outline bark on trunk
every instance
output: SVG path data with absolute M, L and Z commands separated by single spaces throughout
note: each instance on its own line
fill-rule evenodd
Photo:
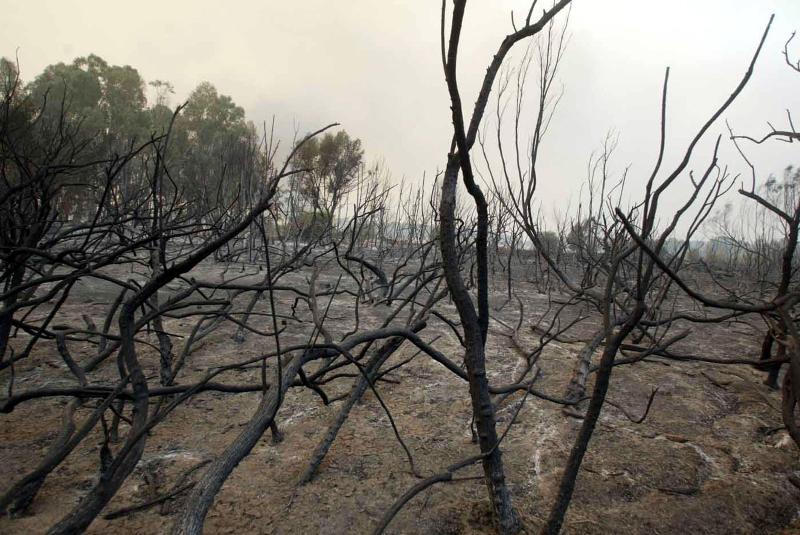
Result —
M 560 532 L 566 512 L 568 508 L 583 458 L 586 452 L 604 404 L 609 385 L 615 359 L 620 346 L 624 340 L 640 320 L 644 310 L 638 305 L 629 318 L 619 330 L 609 337 L 601 358 L 592 396 L 580 430 L 569 456 L 564 472 L 561 479 L 557 496 L 550 513 L 547 524 L 541 531 L 542 535 L 556 535 Z
M 449 290 L 459 313 L 464 332 L 465 346 L 465 360 L 473 411 L 481 453 L 486 455 L 482 462 L 487 487 L 501 534 L 516 534 L 520 528 L 520 521 L 513 507 L 510 494 L 506 485 L 501 452 L 497 440 L 495 413 L 489 390 L 485 367 L 484 338 L 479 317 L 461 277 L 458 252 L 456 246 L 455 210 L 459 160 L 458 155 L 450 155 L 443 180 L 440 207 L 440 238 L 444 270 Z
M 136 356 L 134 338 L 134 324 L 133 317 L 137 304 L 129 302 L 123 308 L 119 321 L 122 344 L 120 357 L 124 363 L 129 376 L 133 392 L 132 424 L 123 446 L 110 465 L 100 475 L 98 482 L 70 513 L 48 531 L 48 535 L 64 535 L 84 532 L 133 470 L 141 457 L 145 446 L 145 436 L 144 431 L 148 416 L 149 398 L 147 382 Z
M 362 397 L 369 385 L 367 379 L 362 375 L 357 378 L 348 397 L 315 450 L 310 463 L 300 479 L 300 484 L 306 484 L 312 480 L 339 432 L 354 406 Z M 402 344 L 406 338 L 400 337 L 394 337 L 383 344 L 374 354 L 366 366 L 366 372 L 373 382 L 381 367 Z M 411 329 L 416 331 L 421 327 L 417 325 Z
M 601 329 L 594 336 L 583 348 L 580 352 L 570 380 L 565 391 L 564 398 L 571 402 L 577 402 L 585 396 L 587 379 L 591 369 L 591 361 L 595 351 L 605 338 L 605 330 Z M 573 410 L 570 406 L 567 410 Z
M 225 481 L 236 467 L 250 452 L 267 429 L 272 424 L 286 392 L 301 368 L 305 355 L 301 353 L 293 357 L 283 371 L 280 390 L 275 383 L 264 395 L 255 414 L 241 433 L 210 466 L 192 490 L 186 501 L 187 506 L 178 519 L 173 530 L 174 535 L 196 535 L 202 533 L 204 520 L 217 494 Z

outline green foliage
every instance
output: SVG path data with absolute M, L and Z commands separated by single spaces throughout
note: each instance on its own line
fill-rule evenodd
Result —
M 320 139 L 314 138 L 305 143 L 298 151 L 293 162 L 296 169 L 308 170 L 297 175 L 298 190 L 302 196 L 312 207 L 332 213 L 342 199 L 352 188 L 363 163 L 363 151 L 360 139 L 352 139 L 343 129 L 335 134 L 327 133 Z
M 761 187 L 763 196 L 773 204 L 787 213 L 792 214 L 797 203 L 797 199 L 800 194 L 800 167 L 787 166 L 784 170 L 781 180 L 771 174 Z
M 219 94 L 214 86 L 208 82 L 202 82 L 194 90 L 189 97 L 181 119 L 181 124 L 186 130 L 190 137 L 195 140 L 201 146 L 210 146 L 222 137 L 234 137 L 246 135 L 246 127 L 244 110 L 235 104 L 229 96 Z
M 552 231 L 545 231 L 540 234 L 539 238 L 545 254 L 549 256 L 554 257 L 558 254 L 560 246 L 560 240 L 559 235 Z
M 299 233 L 299 239 L 304 242 L 310 242 L 318 240 L 324 236 L 329 229 L 328 221 L 318 213 L 312 212 L 302 212 L 297 218 L 296 224 L 298 228 L 293 230 Z
M 14 90 L 18 80 L 19 74 L 16 64 L 7 58 L 3 57 L 0 57 L 0 93 L 3 97 Z
M 3 113 L 8 114 L 4 119 L 3 127 L 9 131 L 3 134 L 15 133 L 25 128 L 32 118 L 35 112 L 35 108 L 27 97 L 20 79 L 16 63 L 4 57 L 0 57 L 0 101 L 6 104 Z
M 573 223 L 567 236 L 567 244 L 570 246 L 579 250 L 594 251 L 594 242 L 597 238 L 596 233 L 596 223 L 594 217 L 588 217 L 583 220 Z
M 235 197 L 252 189 L 253 161 L 256 132 L 253 125 L 245 121 L 244 110 L 235 104 L 231 97 L 219 93 L 210 82 L 202 82 L 192 92 L 181 115 L 176 121 L 172 144 L 172 153 L 180 156 L 181 160 L 178 166 L 181 171 L 179 178 L 189 200 L 198 203 L 198 209 L 209 210 L 218 205 L 228 203 Z
M 80 124 L 83 139 L 94 139 L 100 146 L 114 151 L 137 140 L 147 139 L 149 127 L 145 111 L 146 101 L 144 81 L 134 67 L 110 65 L 100 57 L 93 55 L 77 58 L 70 64 L 60 63 L 49 66 L 27 86 L 27 91 L 37 105 L 43 106 L 45 119 L 59 121 L 63 106 L 67 119 L 75 124 Z
M 40 126 L 54 132 L 67 131 L 72 142 L 86 148 L 81 152 L 87 160 L 102 160 L 127 151 L 167 132 L 175 111 L 169 107 L 169 97 L 175 90 L 169 82 L 157 79 L 146 84 L 135 67 L 110 64 L 97 55 L 92 54 L 67 63 L 61 62 L 48 66 L 27 85 L 19 84 L 16 64 L 6 59 L 0 59 L 0 88 L 6 94 L 15 83 L 15 98 L 28 104 L 14 106 L 22 125 L 30 123 L 34 117 L 41 116 Z M 166 157 L 166 164 L 170 170 L 167 188 L 177 188 L 181 201 L 187 203 L 196 214 L 209 214 L 235 202 L 246 205 L 259 193 L 265 167 L 258 150 L 258 137 L 254 125 L 246 120 L 244 110 L 229 96 L 222 94 L 209 82 L 201 82 L 190 94 L 181 113 L 175 120 Z M 351 173 L 346 155 L 355 153 L 360 163 L 360 141 L 353 142 L 344 133 L 314 146 L 321 151 L 319 158 L 305 155 L 316 163 L 322 162 L 333 183 L 346 182 Z M 149 191 L 147 180 L 152 174 L 153 161 L 143 158 L 126 167 L 125 195 L 135 190 Z M 102 186 L 96 176 L 73 177 L 98 189 Z M 74 199 L 68 203 L 71 211 L 79 210 L 80 199 Z M 149 84 L 156 97 L 148 104 L 146 89 Z

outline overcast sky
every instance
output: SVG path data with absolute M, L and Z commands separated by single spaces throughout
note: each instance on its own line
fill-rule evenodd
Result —
M 283 134 L 290 135 L 296 124 L 302 132 L 336 120 L 364 143 L 369 158 L 384 158 L 396 178 L 417 179 L 442 167 L 451 132 L 447 95 L 439 58 L 439 2 L 432 0 L 178 1 L 0 0 L 3 30 L 0 34 L 0 55 L 13 56 L 17 50 L 24 79 L 31 79 L 47 65 L 94 52 L 112 64 L 131 64 L 148 80 L 170 80 L 176 89 L 173 105 L 185 97 L 198 82 L 207 80 L 236 101 L 256 124 L 275 116 Z M 671 66 L 668 133 L 673 162 L 693 133 L 733 89 L 744 72 L 771 12 L 777 16 L 752 82 L 726 117 L 737 131 L 754 135 L 767 131 L 766 121 L 785 126 L 787 107 L 800 115 L 800 77 L 783 64 L 782 46 L 793 30 L 800 29 L 800 0 L 574 0 L 569 23 L 570 38 L 559 78 L 565 90 L 542 156 L 540 199 L 547 209 L 572 203 L 585 174 L 586 162 L 611 128 L 618 132 L 620 145 L 613 167 L 617 172 L 629 165 L 633 195 L 648 174 L 657 150 L 659 104 L 664 67 Z M 510 13 L 514 8 L 522 18 L 527 6 L 525 1 L 472 0 L 468 5 L 459 62 L 463 101 L 473 103 L 476 87 L 503 36 L 511 30 Z M 751 151 L 761 173 L 778 172 L 789 163 L 800 164 L 796 147 L 777 143 Z M 735 172 L 742 169 L 741 161 L 725 142 L 724 160 Z M 706 149 L 694 165 L 699 168 L 709 160 Z M 722 121 L 710 133 L 712 138 L 726 129 Z M 794 49 L 800 57 L 800 37 Z

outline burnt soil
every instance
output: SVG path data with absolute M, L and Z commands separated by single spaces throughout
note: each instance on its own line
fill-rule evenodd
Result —
M 747 366 L 728 366 L 651 358 L 644 362 L 615 368 L 608 397 L 616 406 L 606 405 L 582 467 L 563 532 L 569 534 L 790 533 L 800 511 L 800 491 L 789 481 L 800 475 L 800 455 L 781 425 L 780 394 L 762 384 L 763 374 Z M 205 533 L 369 533 L 393 501 L 417 482 L 386 416 L 371 392 L 354 408 L 313 482 L 299 487 L 296 481 L 309 462 L 310 454 L 341 404 L 326 405 L 309 389 L 292 388 L 277 418 L 286 439 L 273 445 L 268 432 L 226 482 L 206 520 Z M 421 473 L 428 476 L 478 451 L 470 432 L 470 407 L 466 383 L 429 358 L 418 354 L 410 363 L 386 376 L 378 387 Z M 143 459 L 103 513 L 163 495 L 186 470 L 224 450 L 255 411 L 260 394 L 204 393 L 193 397 L 151 433 Z M 537 533 L 547 515 L 565 460 L 582 421 L 564 414 L 560 406 L 529 396 L 503 443 L 503 458 L 512 495 L 528 532 Z M 414 498 L 390 525 L 391 533 L 450 534 L 492 532 L 486 492 L 477 465 L 458 473 L 465 481 L 436 485 Z M 75 505 L 95 479 L 102 437 L 97 429 L 48 479 L 25 517 L 0 519 L 0 533 L 42 533 Z M 34 467 L 56 435 L 67 398 L 30 401 L 0 417 L 0 491 Z M 548 299 L 522 283 L 517 290 L 528 314 L 514 346 L 501 323 L 492 321 L 487 351 L 490 380 L 495 384 L 508 384 L 521 365 L 519 352 L 535 348 L 539 337 L 530 327 Z M 720 358 L 756 358 L 763 326 L 739 322 L 708 326 L 692 326 L 693 334 L 679 344 L 684 352 Z M 242 345 L 233 341 L 234 326 L 217 329 L 190 357 L 181 382 L 200 377 L 207 368 L 270 350 L 271 341 L 251 334 Z M 15 390 L 74 384 L 53 343 L 44 341 L 30 358 L 16 367 Z M 181 497 L 115 520 L 96 519 L 88 533 L 169 533 Z M 561 397 L 582 343 L 552 341 L 539 360 L 538 389 Z M 110 288 L 82 286 L 63 308 L 61 323 L 82 327 L 81 314 L 89 314 L 100 325 L 114 296 Z M 458 363 L 462 357 L 457 338 L 438 320 L 424 330 L 424 337 Z M 336 301 L 330 310 L 332 332 L 342 334 L 352 327 L 352 301 Z M 383 305 L 363 305 L 360 311 L 362 327 L 376 326 L 385 312 Z M 506 428 L 523 395 L 519 393 L 505 402 L 498 413 L 500 431 Z M 654 387 L 659 388 L 647 419 L 639 425 L 632 422 L 618 406 L 639 417 Z M 141 350 L 152 385 L 158 382 L 157 357 L 152 349 Z M 354 378 L 342 378 L 325 386 L 331 397 L 348 392 Z M 69 349 L 78 362 L 93 356 L 96 347 L 74 342 Z M 186 335 L 192 326 L 192 319 L 168 319 L 167 331 Z M 518 309 L 511 303 L 493 314 L 507 324 L 516 324 Z M 286 340 L 304 342 L 307 324 L 287 327 Z M 253 382 L 257 369 L 228 374 L 226 382 Z M 407 343 L 389 360 L 389 366 L 416 354 Z M 91 376 L 114 380 L 116 368 L 111 361 Z M 574 338 L 589 337 L 591 321 L 569 335 Z M 278 293 L 280 309 L 288 311 L 293 298 Z M 215 266 L 202 266 L 204 277 L 215 277 Z M 446 315 L 458 317 L 446 302 L 438 307 Z M 305 274 L 293 274 L 296 284 L 306 288 Z M 504 303 L 500 286 L 492 308 Z M 255 323 L 267 330 L 266 319 L 258 318 Z M 6 392 L 8 373 L 0 385 Z

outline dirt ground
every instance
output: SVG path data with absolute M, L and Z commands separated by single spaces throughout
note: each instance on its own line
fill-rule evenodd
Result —
M 671 361 L 656 358 L 615 369 L 608 398 L 634 415 L 641 415 L 653 386 L 659 389 L 647 420 L 635 425 L 617 407 L 606 405 L 582 468 L 563 532 L 569 534 L 800 533 L 789 527 L 800 518 L 800 492 L 789 479 L 800 475 L 800 455 L 781 426 L 779 393 L 761 384 L 762 375 L 749 367 Z M 370 392 L 352 412 L 313 482 L 301 487 L 296 482 L 340 403 L 324 406 L 312 391 L 293 387 L 277 417 L 286 439 L 274 445 L 268 433 L 226 482 L 206 520 L 205 533 L 369 533 L 392 502 L 416 482 L 383 410 Z M 421 474 L 430 475 L 478 451 L 471 441 L 468 390 L 463 381 L 422 354 L 378 385 Z M 258 405 L 259 394 L 227 394 L 207 392 L 194 397 L 151 433 L 142 461 L 103 513 L 161 496 L 191 466 L 214 457 L 234 438 Z M 563 415 L 560 406 L 529 396 L 502 446 L 512 496 L 529 532 L 535 533 L 543 523 L 581 420 Z M 486 490 L 479 478 L 434 486 L 412 500 L 391 524 L 391 533 L 448 534 L 491 533 Z M 66 398 L 27 402 L 0 417 L 0 491 L 34 467 L 56 434 Z M 26 517 L 0 520 L 0 534 L 40 534 L 74 506 L 96 477 L 101 438 L 96 432 L 48 479 Z M 759 353 L 759 325 L 733 324 L 697 327 L 679 349 L 718 358 L 751 358 Z M 241 346 L 232 340 L 235 328 L 227 326 L 216 331 L 190 357 L 183 382 L 213 366 L 268 351 L 267 341 L 251 334 Z M 115 520 L 97 519 L 88 533 L 169 533 L 181 497 Z M 17 391 L 47 384 L 53 386 L 73 383 L 53 344 L 44 342 L 34 355 L 15 369 Z M 581 344 L 551 342 L 541 357 L 538 389 L 561 397 Z M 115 295 L 108 287 L 83 285 L 64 307 L 64 323 L 82 326 L 81 314 L 91 314 L 99 324 Z M 499 323 L 493 321 L 488 346 L 490 378 L 495 385 L 509 383 L 521 361 Z M 453 360 L 461 359 L 457 340 L 442 322 L 432 322 L 423 335 Z M 341 334 L 352 328 L 350 302 L 335 302 L 330 311 L 332 331 Z M 545 297 L 523 283 L 516 289 L 532 319 L 545 305 Z M 502 432 L 523 396 L 517 394 L 504 404 L 498 415 Z M 376 325 L 382 315 L 382 304 L 361 309 L 362 326 Z M 92 345 L 75 343 L 69 349 L 79 363 L 97 351 Z M 171 332 L 188 334 L 192 319 L 170 319 L 165 326 Z M 523 348 L 534 349 L 539 337 L 526 324 L 519 337 Z M 344 378 L 325 386 L 331 396 L 349 391 L 353 378 Z M 288 325 L 286 340 L 304 342 L 308 327 Z M 143 354 L 153 385 L 158 382 L 157 358 Z M 515 323 L 517 310 L 510 304 L 495 315 L 507 323 Z M 416 353 L 407 343 L 390 359 L 390 365 Z M 256 370 L 231 374 L 225 382 L 243 381 L 256 377 Z M 112 382 L 116 370 L 111 362 L 96 373 Z M 215 277 L 213 266 L 203 266 L 198 276 Z M 292 299 L 283 294 L 278 305 L 287 312 Z M 480 467 L 471 467 L 459 476 L 479 476 Z M 306 288 L 303 274 L 287 282 Z M 439 309 L 456 318 L 454 309 L 445 303 Z M 494 304 L 503 302 L 500 286 Z M 6 374 L 0 385 L 6 392 Z

